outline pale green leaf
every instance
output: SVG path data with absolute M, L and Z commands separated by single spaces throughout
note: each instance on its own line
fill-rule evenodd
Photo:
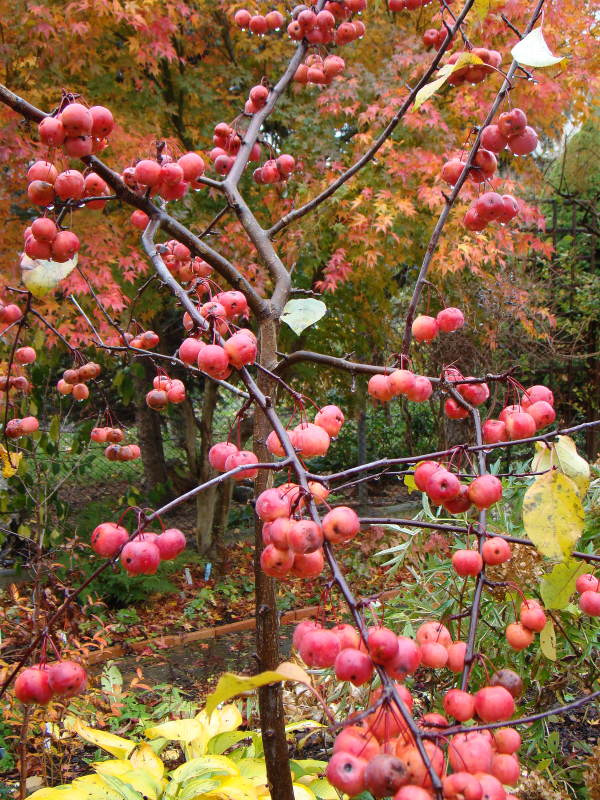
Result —
M 537 477 L 525 494 L 523 504 L 523 520 L 525 531 L 540 553 L 550 558 L 564 560 L 570 555 L 583 530 L 584 522 L 584 512 L 577 488 L 573 481 L 557 471 L 553 471 Z
M 541 26 L 532 31 L 528 34 L 512 48 L 511 53 L 514 60 L 523 65 L 540 68 L 552 66 L 559 63 L 564 60 L 564 57 L 557 57 L 552 54 L 544 38 Z
M 325 314 L 327 310 L 325 303 L 320 300 L 312 298 L 304 298 L 300 299 L 294 299 L 287 302 L 283 310 L 281 318 L 298 336 L 307 328 L 319 321 Z
M 77 265 L 77 253 L 74 258 L 62 263 L 49 260 L 33 259 L 23 253 L 20 264 L 22 281 L 30 292 L 36 297 L 41 298 L 57 287 L 61 281 L 69 275 Z
M 546 608 L 556 610 L 563 610 L 568 605 L 570 597 L 574 594 L 577 577 L 586 572 L 588 568 L 584 562 L 573 559 L 569 559 L 554 566 L 551 572 L 543 576 L 540 583 L 540 594 Z
M 553 623 L 551 619 L 548 619 L 545 626 L 540 633 L 540 648 L 545 657 L 552 661 L 556 661 L 557 656 L 556 649 L 556 637 Z

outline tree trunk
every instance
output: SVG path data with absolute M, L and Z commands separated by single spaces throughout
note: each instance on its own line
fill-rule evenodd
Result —
M 197 466 L 199 484 L 209 480 L 213 472 L 208 460 L 208 453 L 212 445 L 212 433 L 214 414 L 218 393 L 218 385 L 212 381 L 205 381 L 200 428 L 200 451 Z M 198 495 L 196 499 L 196 537 L 198 549 L 201 553 L 206 553 L 211 549 L 213 541 L 213 526 L 217 493 L 217 486 L 213 486 Z
M 288 749 L 285 733 L 281 685 L 259 687 L 258 694 L 261 729 L 269 786 L 273 800 L 293 800 L 293 792 Z M 262 550 L 262 523 L 257 518 L 255 524 L 255 547 L 254 560 L 256 615 L 256 639 L 258 666 L 260 671 L 275 669 L 279 663 L 279 622 L 276 604 L 275 581 L 263 573 L 260 566 L 260 554 Z M 277 324 L 273 319 L 263 319 L 259 324 L 260 363 L 272 370 L 276 364 Z M 260 462 L 272 459 L 264 443 L 271 427 L 263 413 L 257 408 L 255 415 L 253 437 L 254 450 Z M 256 497 L 273 483 L 270 471 L 260 470 L 255 480 L 255 491 Z M 275 399 L 276 385 L 266 374 L 259 372 L 257 382 L 264 393 Z
M 136 407 L 135 414 L 138 437 L 144 471 L 144 477 L 147 490 L 153 490 L 162 486 L 166 489 L 168 484 L 168 473 L 164 454 L 161 425 L 159 413 L 149 408 L 145 401 L 148 385 L 151 385 L 153 377 L 153 367 L 147 359 L 141 359 L 137 362 L 144 366 L 144 377 L 134 376 L 134 380 L 136 391 Z
M 360 465 L 367 463 L 367 429 L 366 398 L 363 394 L 361 398 L 361 407 L 358 415 L 357 426 L 357 447 L 358 453 L 357 464 Z M 368 501 L 368 490 L 366 481 L 358 484 L 358 501 L 360 505 L 366 505 Z
M 228 528 L 229 514 L 232 499 L 234 484 L 234 480 L 228 479 L 220 484 L 218 488 L 214 515 L 213 534 L 214 541 L 223 541 L 227 533 Z

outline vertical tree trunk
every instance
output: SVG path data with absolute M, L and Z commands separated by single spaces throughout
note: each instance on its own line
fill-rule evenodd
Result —
M 364 394 L 361 397 L 361 407 L 358 415 L 357 424 L 357 465 L 361 465 L 367 463 L 367 431 L 366 398 Z M 358 483 L 358 503 L 365 506 L 368 501 L 368 490 L 366 482 Z
M 281 685 L 262 686 L 258 691 L 261 730 L 269 785 L 273 800 L 294 800 L 288 750 L 285 732 Z M 254 560 L 256 615 L 256 636 L 258 667 L 261 671 L 275 669 L 279 662 L 279 622 L 276 604 L 275 581 L 263 573 L 260 566 L 260 554 L 263 547 L 261 522 L 256 518 L 255 527 L 255 549 Z M 259 326 L 260 363 L 272 370 L 276 362 L 277 324 L 273 319 L 263 319 Z M 253 437 L 254 451 L 260 461 L 268 461 L 271 457 L 265 445 L 265 440 L 271 429 L 267 419 L 258 408 L 255 413 Z M 272 483 L 272 475 L 269 471 L 260 470 L 255 480 L 255 494 L 259 494 Z M 258 372 L 258 384 L 264 393 L 274 398 L 276 385 L 266 374 Z
M 162 485 L 166 489 L 168 482 L 168 473 L 164 453 L 161 426 L 159 413 L 149 408 L 145 401 L 148 385 L 152 384 L 153 370 L 151 365 L 147 359 L 141 359 L 137 362 L 142 364 L 144 368 L 144 377 L 135 376 L 134 380 L 136 392 L 136 408 L 135 415 L 138 434 L 138 443 L 140 447 L 146 486 L 148 490 L 152 490 Z
M 205 381 L 200 429 L 200 451 L 198 461 L 198 475 L 199 483 L 203 483 L 211 478 L 212 471 L 208 458 L 208 453 L 212 445 L 212 433 L 214 414 L 218 393 L 218 385 L 212 381 Z M 211 548 L 213 541 L 213 527 L 217 494 L 217 487 L 215 486 L 199 494 L 196 499 L 196 536 L 198 548 L 201 553 L 207 553 Z
M 213 532 L 213 539 L 223 541 L 228 529 L 229 514 L 233 493 L 234 481 L 229 479 L 220 484 L 218 488 L 214 515 Z

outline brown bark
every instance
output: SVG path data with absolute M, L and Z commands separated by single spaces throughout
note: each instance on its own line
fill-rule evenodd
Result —
M 261 728 L 268 780 L 272 797 L 278 800 L 293 800 L 293 792 L 288 749 L 285 733 L 281 685 L 262 686 L 258 691 Z M 279 623 L 276 604 L 275 581 L 263 573 L 260 566 L 260 554 L 262 550 L 262 523 L 256 518 L 255 529 L 255 549 L 254 560 L 256 615 L 256 639 L 258 667 L 260 671 L 275 669 L 279 663 Z M 262 319 L 259 326 L 260 363 L 272 370 L 276 364 L 277 324 L 274 319 Z M 267 419 L 258 408 L 255 413 L 253 441 L 253 449 L 260 462 L 271 457 L 265 446 L 265 440 L 271 429 Z M 266 470 L 261 470 L 255 480 L 255 492 L 257 496 L 272 483 L 272 474 Z M 257 381 L 262 391 L 274 400 L 276 384 L 263 373 L 259 372 Z
M 135 413 L 138 436 L 138 442 L 141 452 L 146 488 L 152 490 L 162 485 L 167 489 L 168 479 L 168 472 L 164 454 L 161 425 L 159 413 L 149 408 L 145 401 L 148 386 L 152 384 L 154 373 L 151 363 L 145 359 L 140 359 L 139 363 L 143 365 L 145 374 L 141 377 L 135 375 L 134 379 L 136 394 L 136 409 Z

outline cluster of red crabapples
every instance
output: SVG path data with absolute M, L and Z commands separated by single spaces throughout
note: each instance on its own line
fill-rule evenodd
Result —
M 241 138 L 234 128 L 225 122 L 218 122 L 214 129 L 213 138 L 214 147 L 208 155 L 217 173 L 221 175 L 227 175 L 232 167 L 242 142 Z M 249 154 L 249 161 L 258 162 L 261 157 L 261 148 L 259 143 L 255 142 Z M 257 100 L 263 97 L 265 102 L 268 95 L 268 89 L 262 85 L 253 87 L 252 91 Z M 252 106 L 251 110 L 246 113 L 254 113 L 259 109 Z M 250 109 L 249 103 L 252 103 L 252 95 L 245 105 Z
M 518 108 L 514 108 L 510 111 L 501 113 L 498 118 L 498 123 L 486 126 L 481 132 L 481 143 L 484 148 L 495 153 L 501 153 L 507 146 L 514 155 L 527 155 L 534 151 L 538 143 L 538 137 L 536 131 L 527 124 L 527 118 L 525 112 Z
M 294 81 L 301 84 L 312 84 L 322 86 L 331 84 L 334 78 L 342 74 L 345 68 L 345 61 L 339 56 L 331 54 L 323 58 L 318 54 L 310 54 L 303 63 L 298 66 L 294 76 Z
M 160 340 L 159 336 L 153 330 L 148 330 L 134 335 L 129 332 L 125 333 L 125 338 L 129 346 L 142 349 L 152 349 L 156 347 Z
M 433 504 L 442 506 L 452 514 L 467 512 L 473 504 L 478 510 L 487 509 L 500 500 L 502 496 L 502 483 L 497 477 L 490 474 L 485 474 L 477 477 L 468 485 L 462 484 L 457 476 L 441 464 L 434 461 L 421 461 L 414 470 L 414 480 L 417 487 L 420 491 L 425 492 Z
M 448 60 L 447 64 L 455 64 L 462 55 L 471 55 L 479 57 L 483 63 L 481 64 L 468 64 L 454 71 L 448 78 L 448 84 L 456 86 L 465 83 L 477 84 L 483 81 L 487 75 L 500 68 L 502 60 L 502 56 L 500 52 L 479 47 L 481 48 L 474 48 L 470 51 L 457 51 L 451 54 Z
M 185 385 L 180 379 L 173 379 L 164 374 L 159 374 L 153 380 L 153 389 L 146 394 L 146 404 L 155 411 L 162 411 L 166 409 L 170 403 L 177 404 L 184 402 L 186 395 Z
M 338 435 L 344 421 L 344 414 L 335 404 L 322 407 L 315 416 L 314 423 L 304 422 L 285 432 L 298 455 L 309 458 L 325 455 L 332 439 Z M 257 470 L 250 467 L 258 462 L 257 456 L 251 451 L 241 450 L 231 442 L 225 441 L 214 444 L 209 453 L 209 462 L 216 471 L 223 472 L 240 466 L 249 465 L 249 469 L 240 471 L 233 476 L 237 480 L 256 478 Z M 298 507 L 302 506 L 299 487 L 295 484 L 286 484 L 271 491 L 281 496 L 279 504 L 282 517 L 285 507 L 289 510 L 288 517 Z M 283 444 L 274 430 L 267 436 L 266 443 L 267 449 L 276 456 L 285 457 Z M 314 484 L 313 496 L 320 501 L 325 499 L 328 493 L 321 484 Z M 257 500 L 257 514 L 263 521 L 272 522 L 259 513 L 259 505 Z
M 450 333 L 460 329 L 464 324 L 464 316 L 461 310 L 455 307 L 448 307 L 443 309 L 434 317 L 426 315 L 418 315 L 414 320 L 412 324 L 412 334 L 416 341 L 431 341 L 436 338 L 439 332 Z
M 461 723 L 477 718 L 486 724 L 509 720 L 515 710 L 515 699 L 522 693 L 522 680 L 512 670 L 498 670 L 484 687 L 473 694 L 456 688 L 448 690 L 442 700 L 445 716 L 439 713 L 427 713 L 416 723 L 423 732 L 440 731 L 440 741 L 448 744 L 447 758 L 439 745 L 428 738 L 424 746 L 433 768 L 442 780 L 444 797 L 456 800 L 509 800 L 503 784 L 514 785 L 519 777 L 518 750 L 522 741 L 516 730 L 508 728 L 460 733 L 451 738 L 444 735 L 444 728 L 450 727 L 448 716 Z M 395 690 L 409 713 L 413 711 L 413 696 L 402 681 L 421 666 L 461 673 L 464 667 L 467 644 L 461 641 L 454 642 L 447 628 L 439 622 L 426 622 L 418 628 L 415 639 L 396 635 L 391 629 L 378 625 L 368 628 L 366 643 L 351 625 L 342 624 L 326 630 L 316 620 L 305 620 L 295 628 L 293 644 L 303 661 L 311 668 L 333 668 L 338 679 L 362 686 L 370 683 L 376 668 L 382 668 L 393 681 Z M 392 797 L 396 800 L 431 800 L 431 778 L 408 726 L 390 699 L 382 698 L 382 688 L 370 692 L 369 705 L 374 707 L 371 713 L 355 721 L 350 716 L 348 723 L 336 737 L 326 776 L 334 787 L 352 797 L 367 789 L 375 798 Z
M 123 171 L 121 176 L 125 184 L 131 189 L 140 193 L 148 192 L 150 196 L 159 196 L 166 201 L 180 200 L 190 189 L 199 190 L 203 185 L 197 181 L 205 172 L 205 163 L 201 156 L 191 151 L 185 153 L 176 160 L 166 153 L 161 153 L 157 159 L 148 158 L 139 160 L 133 167 L 126 167 Z M 148 219 L 144 212 L 139 211 L 132 214 L 131 221 L 135 227 L 142 228 L 144 219 Z
M 554 409 L 554 395 L 550 389 L 542 385 L 534 385 L 525 390 L 520 399 L 520 403 L 505 406 L 500 413 L 498 419 L 489 418 L 482 426 L 483 439 L 485 443 L 491 443 L 528 438 L 535 435 L 537 431 L 551 424 L 556 419 L 556 413 Z
M 433 392 L 433 385 L 427 377 L 414 374 L 411 370 L 395 369 L 389 374 L 375 374 L 368 381 L 367 390 L 370 396 L 382 403 L 386 403 L 395 397 L 403 395 L 409 400 L 415 402 L 425 402 Z
M 78 158 L 101 152 L 107 146 L 107 140 L 114 127 L 114 120 L 111 111 L 103 106 L 93 106 L 89 108 L 78 102 L 70 102 L 55 116 L 47 116 L 37 125 L 41 142 L 51 148 L 62 147 L 65 155 L 74 158 Z
M 253 175 L 253 180 L 258 184 L 271 184 L 288 181 L 287 180 L 295 169 L 295 159 L 290 154 L 281 154 L 275 159 L 268 159 L 262 166 L 254 170 Z
M 27 705 L 31 704 L 46 705 L 55 697 L 67 699 L 75 696 L 84 691 L 87 685 L 87 675 L 85 669 L 78 663 L 67 659 L 47 664 L 40 664 L 31 666 L 22 670 L 16 679 L 14 689 L 16 697 L 23 703 Z
M 329 448 L 332 438 L 337 437 L 344 422 L 344 414 L 337 405 L 328 405 L 321 408 L 315 416 L 313 423 L 307 422 L 301 422 L 295 428 L 286 430 L 287 435 L 295 451 L 304 458 L 311 458 L 325 455 Z M 267 437 L 266 442 L 267 449 L 274 455 L 284 457 L 285 453 L 283 446 L 276 432 L 272 431 Z
M 157 251 L 161 253 L 163 260 L 169 271 L 181 281 L 186 282 L 198 279 L 207 279 L 213 271 L 211 266 L 201 258 L 191 256 L 191 252 L 187 246 L 175 240 L 170 240 L 157 246 Z M 200 281 L 196 287 L 196 291 L 209 290 L 208 283 Z M 147 226 L 148 219 L 144 212 L 133 212 L 143 214 L 147 221 L 140 220 L 141 225 L 135 225 L 143 229 Z
M 244 30 L 248 29 L 251 32 L 258 35 L 262 35 L 268 32 L 278 30 L 284 25 L 285 21 L 284 16 L 277 10 L 272 10 L 265 15 L 259 14 L 251 14 L 247 9 L 240 9 L 234 13 L 234 22 L 240 29 Z
M 90 437 L 91 441 L 98 443 L 109 443 L 105 449 L 104 454 L 109 461 L 119 461 L 124 462 L 134 460 L 141 457 L 141 452 L 140 447 L 136 444 L 121 444 L 125 435 L 121 428 L 107 427 L 96 427 L 91 430 Z
M 423 43 L 427 49 L 434 48 L 438 51 L 445 42 L 448 32 L 446 28 L 443 27 L 437 30 L 432 28 L 426 30 L 423 35 Z
M 216 293 L 211 300 L 199 306 L 198 311 L 208 324 L 207 329 L 195 335 L 191 335 L 183 341 L 178 350 L 179 358 L 188 365 L 195 366 L 213 378 L 223 380 L 229 377 L 233 368 L 240 369 L 246 365 L 254 363 L 257 352 L 257 341 L 253 332 L 246 328 L 240 328 L 226 339 L 222 345 L 215 343 L 208 344 L 199 337 L 204 333 L 216 333 L 223 337 L 230 333 L 230 324 L 241 316 L 248 316 L 248 305 L 244 293 L 234 290 Z M 192 318 L 186 310 L 183 317 L 183 327 L 191 334 L 196 327 Z
M 139 533 L 131 539 L 127 530 L 117 523 L 105 522 L 97 526 L 92 533 L 91 540 L 91 546 L 95 553 L 105 558 L 114 558 L 119 555 L 121 564 L 130 576 L 143 574 L 148 575 L 155 574 L 161 561 L 172 560 L 186 548 L 186 538 L 182 531 L 176 528 L 165 529 L 159 534 L 146 531 Z
M 27 378 L 22 375 L 0 375 L 0 394 L 12 389 L 28 393 L 31 387 Z M 35 349 L 29 346 L 16 348 L 13 358 L 13 364 L 17 364 L 21 366 L 26 366 L 35 362 L 37 355 Z
M 289 577 L 314 578 L 321 574 L 324 566 L 323 542 L 327 541 L 333 544 L 346 544 L 360 532 L 360 521 L 355 511 L 346 506 L 336 506 L 326 513 L 320 525 L 311 519 L 302 519 L 302 513 L 305 506 L 300 488 L 294 484 L 284 484 L 264 491 L 256 499 L 255 512 L 263 523 L 262 534 L 264 547 L 260 560 L 261 568 L 267 575 L 281 580 Z M 315 502 L 322 502 L 329 492 L 320 483 L 313 483 L 308 487 Z
M 576 583 L 576 590 L 580 596 L 579 599 L 579 608 L 585 614 L 591 616 L 600 616 L 600 580 L 590 573 L 578 576 Z
M 81 401 L 86 400 L 89 396 L 89 390 L 86 384 L 89 380 L 97 379 L 101 371 L 101 366 L 94 362 L 89 362 L 77 368 L 69 368 L 63 372 L 63 376 L 57 383 L 57 390 L 62 395 L 72 395 L 75 400 Z

